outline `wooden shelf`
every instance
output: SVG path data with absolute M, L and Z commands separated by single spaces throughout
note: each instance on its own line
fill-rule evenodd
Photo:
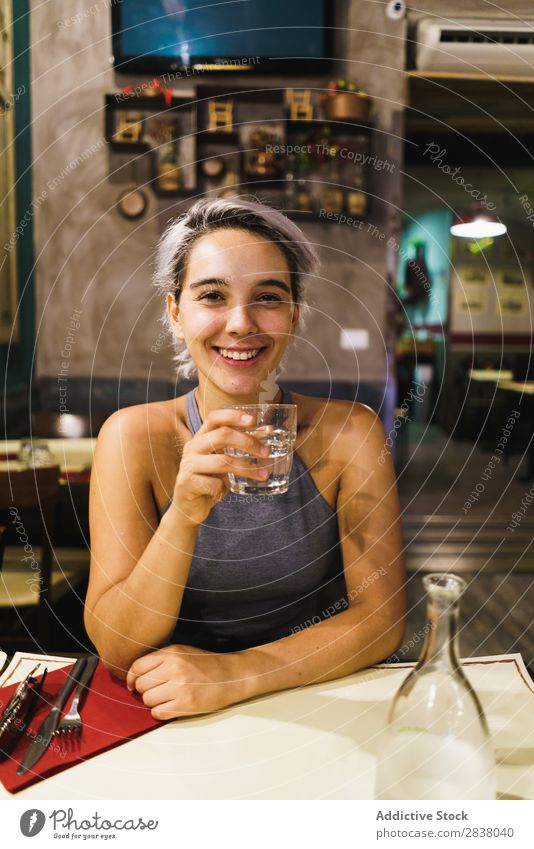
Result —
M 218 131 L 203 130 L 198 132 L 197 139 L 199 144 L 227 145 L 231 145 L 235 147 L 239 147 L 239 134 L 234 131 L 230 132 Z
M 534 77 L 506 76 L 492 77 L 481 74 L 456 74 L 440 72 L 408 71 L 406 75 L 406 126 L 408 134 L 424 132 L 430 130 L 434 132 L 491 133 L 526 135 L 534 132 Z
M 534 75 L 492 75 L 480 73 L 470 73 L 468 74 L 455 72 L 437 71 L 421 71 L 411 70 L 405 72 L 406 78 L 419 78 L 433 80 L 449 79 L 454 80 L 464 80 L 468 81 L 473 80 L 489 82 L 507 82 L 530 83 L 534 84 Z
M 271 178 L 259 177 L 246 173 L 252 151 L 264 143 L 253 141 L 254 125 L 276 125 L 274 139 L 279 139 L 281 147 L 298 144 L 332 143 L 345 137 L 345 146 L 371 153 L 373 123 L 353 121 L 331 121 L 324 117 L 307 120 L 290 120 L 285 102 L 285 91 L 279 87 L 263 89 L 198 86 L 196 98 L 173 96 L 168 106 L 162 97 L 105 95 L 105 137 L 111 149 L 118 152 L 150 156 L 151 164 L 151 190 L 160 197 L 183 197 L 196 194 L 223 192 L 230 187 L 206 175 L 201 163 L 212 157 L 222 157 L 242 190 L 283 192 L 286 184 L 286 171 L 294 172 L 294 161 L 289 169 L 288 159 L 281 161 L 284 151 L 278 151 L 280 173 Z M 158 187 L 158 171 L 161 146 L 167 142 L 157 142 L 163 136 L 158 127 L 164 123 L 176 124 L 180 147 L 177 164 L 185 160 L 188 169 L 193 169 L 194 181 L 188 170 L 184 172 L 183 185 L 176 189 L 165 190 Z M 208 101 L 215 97 L 234 100 L 233 126 L 231 132 L 207 130 L 209 119 Z M 323 180 L 314 150 L 300 151 L 310 157 L 309 164 L 317 181 Z M 368 195 L 367 181 L 370 168 L 362 158 L 361 171 L 362 190 Z M 322 221 L 316 212 L 302 212 L 303 219 Z M 126 111 L 133 114 L 127 118 L 132 127 L 122 131 Z M 117 141 L 118 127 L 130 141 Z M 300 172 L 308 173 L 300 162 Z M 188 148 L 184 157 L 183 148 L 186 143 Z M 138 136 L 140 141 L 131 141 Z M 326 150 L 321 156 L 326 159 Z

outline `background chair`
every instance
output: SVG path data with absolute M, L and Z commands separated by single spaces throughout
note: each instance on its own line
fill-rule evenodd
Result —
M 44 411 L 35 411 L 31 413 L 32 429 L 32 436 L 36 438 L 61 438 L 65 439 L 76 438 L 96 438 L 101 427 L 106 419 L 105 415 L 88 416 Z
M 54 603 L 68 588 L 74 577 L 60 568 L 52 568 L 54 515 L 59 496 L 59 466 L 0 472 L 0 521 L 5 530 L 0 542 L 0 605 L 2 624 L 0 628 L 0 645 L 20 649 L 30 646 L 46 652 L 50 650 Z

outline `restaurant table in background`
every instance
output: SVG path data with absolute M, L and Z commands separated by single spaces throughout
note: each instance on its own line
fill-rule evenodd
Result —
M 380 665 L 335 681 L 259 698 L 210 715 L 173 721 L 29 787 L 12 797 L 0 786 L 0 798 L 69 800 L 76 799 L 372 799 L 374 788 L 375 754 L 390 700 L 413 664 Z M 497 785 L 499 798 L 534 798 L 534 685 L 525 668 L 520 654 L 466 659 L 463 666 L 484 705 L 497 755 Z
M 45 442 L 63 474 L 76 473 L 90 469 L 92 462 L 96 439 L 90 438 L 71 438 L 69 439 L 47 439 L 39 441 Z M 23 440 L 3 440 L 0 444 L 0 458 L 3 463 L 16 460 L 21 444 Z
M 55 461 L 60 467 L 60 505 L 56 527 L 56 546 L 61 547 L 84 547 L 88 539 L 88 501 L 90 474 L 96 439 L 90 438 L 72 438 L 68 439 L 46 439 L 41 441 L 46 443 Z M 22 467 L 16 459 L 22 440 L 3 440 L 0 444 L 0 468 L 15 470 Z
M 527 471 L 525 476 L 525 480 L 530 481 L 534 481 L 534 439 L 532 438 L 534 430 L 534 381 L 526 381 L 500 380 L 497 385 L 497 389 L 502 392 L 515 395 L 518 404 L 528 423 L 530 433 L 527 451 L 528 461 Z
M 83 623 L 83 601 L 85 597 L 89 564 L 89 532 L 88 509 L 91 467 L 96 440 L 91 438 L 43 439 L 52 455 L 54 463 L 60 467 L 60 479 L 59 496 L 54 512 L 52 535 L 54 551 L 51 580 L 53 611 L 50 615 L 50 642 L 44 639 L 37 643 L 45 651 L 57 650 L 60 645 L 72 652 L 81 640 L 87 644 Z M 37 597 L 28 578 L 32 574 L 31 565 L 21 560 L 18 550 L 19 541 L 11 521 L 7 520 L 11 536 L 6 541 L 6 550 L 0 585 L 0 615 L 10 617 L 9 629 L 14 628 L 13 637 L 30 631 L 33 637 L 38 639 L 34 621 L 36 615 Z M 14 472 L 25 467 L 17 459 L 22 440 L 1 440 L 0 445 L 0 469 Z M 24 531 L 33 542 L 33 550 L 37 561 L 41 558 L 42 521 L 38 510 L 24 514 Z M 17 612 L 11 612 L 14 605 Z
M 513 372 L 508 369 L 478 368 L 468 370 L 465 379 L 465 383 L 463 387 L 462 408 L 458 415 L 457 435 L 461 438 L 470 439 L 480 444 L 492 445 L 495 440 L 495 427 L 492 414 L 495 408 L 496 385 L 502 380 L 512 380 Z

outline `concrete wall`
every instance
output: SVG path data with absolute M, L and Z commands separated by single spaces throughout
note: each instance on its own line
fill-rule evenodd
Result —
M 119 192 L 126 186 L 111 175 L 115 163 L 103 141 L 105 92 L 117 91 L 133 78 L 116 77 L 110 62 L 110 13 L 108 0 L 88 4 L 87 0 L 32 0 L 31 9 L 33 128 L 33 175 L 37 309 L 37 376 L 52 376 L 56 374 L 137 377 L 173 378 L 170 349 L 162 347 L 156 355 L 151 350 L 158 338 L 161 307 L 153 295 L 150 282 L 153 251 L 166 221 L 184 209 L 184 201 L 159 200 L 148 188 L 149 212 L 138 222 L 126 222 L 114 208 Z M 384 245 L 391 232 L 398 232 L 401 201 L 400 172 L 404 44 L 404 24 L 386 21 L 381 3 L 355 2 L 338 4 L 336 47 L 340 70 L 370 92 L 376 100 L 376 153 L 393 162 L 393 171 L 373 174 L 377 197 L 371 219 L 377 230 L 358 230 L 337 224 L 311 223 L 304 229 L 318 245 L 323 262 L 323 280 L 314 282 L 312 296 L 314 309 L 298 356 L 292 356 L 285 374 L 295 377 L 382 381 L 388 369 L 385 343 L 389 292 L 387 278 L 394 279 L 394 258 Z M 355 357 L 339 348 L 339 328 L 348 327 L 369 329 L 371 348 Z M 79 328 L 69 321 L 74 309 L 79 311 Z M 311 79 L 305 84 L 323 86 L 326 78 Z M 259 79 L 285 87 L 287 80 Z

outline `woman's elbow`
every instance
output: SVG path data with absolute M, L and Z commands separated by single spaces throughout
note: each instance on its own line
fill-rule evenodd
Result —
M 388 657 L 398 651 L 403 642 L 406 629 L 406 610 L 404 606 L 402 609 L 397 608 L 393 610 L 383 630 L 383 648 L 385 652 L 384 657 Z
M 92 612 L 86 607 L 84 615 L 84 622 L 86 633 L 93 644 L 104 668 L 115 677 L 121 680 L 125 680 L 130 666 L 132 662 L 128 658 L 121 656 L 119 652 L 113 649 L 110 645 L 109 635 L 104 634 L 102 628 L 98 624 Z
M 128 669 L 121 666 L 117 666 L 107 658 L 101 658 L 103 666 L 108 672 L 121 681 L 125 681 L 128 673 Z

